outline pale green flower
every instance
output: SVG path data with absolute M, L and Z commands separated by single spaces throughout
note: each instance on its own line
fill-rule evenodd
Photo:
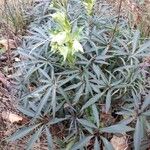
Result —
M 63 30 L 70 31 L 71 30 L 71 26 L 68 19 L 67 18 L 66 14 L 63 12 L 57 12 L 53 14 L 51 14 L 51 15 L 55 22 L 59 24 L 62 28 Z
M 77 53 L 79 51 L 83 52 L 83 48 L 79 41 L 75 39 L 73 43 L 73 47 Z
M 51 40 L 52 43 L 56 43 L 55 42 L 59 45 L 61 45 L 65 43 L 66 37 L 67 36 L 66 32 L 58 32 L 60 33 L 51 35 L 52 39 Z
M 79 52 L 77 51 L 83 52 L 83 48 L 79 41 L 82 30 L 81 28 L 77 28 L 76 31 L 72 32 L 72 28 L 71 24 L 68 19 L 65 13 L 61 12 L 57 12 L 51 15 L 55 22 L 58 23 L 59 26 L 58 26 L 57 30 L 53 31 L 51 31 L 51 48 L 53 52 L 59 52 L 63 57 L 64 61 L 68 60 L 70 63 L 73 59 L 74 61 L 74 56 L 75 52 Z

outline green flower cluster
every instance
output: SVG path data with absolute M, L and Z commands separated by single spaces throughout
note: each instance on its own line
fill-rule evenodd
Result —
M 74 62 L 74 53 L 79 51 L 83 52 L 83 48 L 81 44 L 80 43 L 80 37 L 82 30 L 81 28 L 77 28 L 77 30 L 76 31 L 72 31 L 72 25 L 67 17 L 67 15 L 63 12 L 57 12 L 51 15 L 54 20 L 57 24 L 57 28 L 55 30 L 51 30 L 51 49 L 54 52 L 59 52 L 63 57 L 65 62 L 66 60 L 71 63 Z

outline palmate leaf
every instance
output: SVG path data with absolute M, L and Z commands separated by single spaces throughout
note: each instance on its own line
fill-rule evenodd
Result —
M 147 111 L 143 113 L 142 114 L 146 116 L 150 116 L 150 110 Z
M 127 44 L 122 40 L 118 38 L 115 39 L 123 46 L 123 47 L 128 54 L 129 52 L 129 50 Z
M 98 94 L 97 94 L 93 97 L 90 99 L 89 100 L 89 101 L 84 104 L 81 110 L 82 111 L 88 107 L 95 103 L 99 100 L 100 100 L 100 99 L 105 92 L 102 93 Z
M 98 57 L 97 55 L 95 59 L 98 61 L 108 59 L 114 57 L 111 55 L 98 55 Z
M 68 119 L 67 117 L 65 118 L 57 118 L 55 117 L 54 119 L 50 120 L 51 121 L 47 124 L 50 125 L 57 124 L 58 123 Z
M 87 126 L 84 126 L 85 130 L 88 131 L 89 134 L 91 135 L 95 134 L 94 133 L 93 129 Z
M 60 87 L 64 85 L 75 78 L 77 75 L 78 74 L 73 74 L 75 75 L 68 76 L 66 79 L 62 80 L 59 81 L 58 86 Z
M 92 123 L 87 120 L 83 119 L 77 119 L 78 122 L 84 126 L 85 126 L 92 128 L 96 128 L 94 129 L 98 128 Z
M 75 89 L 82 85 L 82 82 L 79 82 L 79 83 L 71 85 L 64 89 L 64 91 L 68 91 L 74 89 Z
M 93 69 L 98 78 L 99 78 L 99 77 L 101 73 L 98 65 L 93 64 Z
M 106 150 L 114 150 L 113 146 L 112 145 L 106 138 L 102 137 L 101 138 L 102 140 Z
M 121 133 L 121 134 L 131 131 L 135 130 L 134 129 L 130 127 L 123 124 L 115 124 L 117 125 L 108 126 L 110 127 L 101 128 L 100 130 L 101 132 L 112 133 Z
M 100 118 L 99 117 L 100 115 L 96 105 L 94 103 L 92 106 L 93 116 L 95 121 L 97 125 L 98 128 L 100 125 Z
M 36 118 L 40 115 L 41 111 L 46 103 L 47 103 L 48 100 L 51 95 L 52 88 L 50 87 L 49 87 L 46 92 L 44 96 L 41 100 L 41 101 L 38 106 L 35 117 Z
M 49 75 L 48 75 L 46 71 L 40 68 L 38 70 L 42 73 L 44 77 L 46 77 L 47 80 L 51 81 L 51 79 Z
M 93 136 L 89 136 L 87 137 L 82 138 L 78 143 L 76 143 L 72 148 L 72 150 L 84 149 L 82 148 L 87 145 L 87 144 Z
M 84 55 L 80 53 L 76 53 L 76 57 L 79 57 L 77 58 L 86 62 L 88 62 L 88 60 Z
M 44 91 L 44 90 L 50 86 L 49 84 L 41 86 L 40 87 L 36 89 L 32 92 L 20 98 L 20 100 L 22 100 L 26 99 L 30 97 L 32 97 L 37 94 L 39 94 L 39 93 Z
M 25 76 L 25 80 L 28 80 L 34 72 L 35 72 L 45 64 L 40 64 L 40 66 L 39 64 L 36 68 L 34 64 L 27 72 Z
M 54 73 L 57 75 L 70 75 L 79 73 L 79 70 L 75 70 L 77 69 L 73 70 L 72 69 L 70 70 L 66 69 L 65 71 L 59 72 Z
M 48 146 L 49 150 L 53 150 L 53 143 L 52 136 L 47 126 L 46 125 L 45 130 L 47 138 Z
M 133 121 L 135 119 L 132 117 L 128 117 L 127 119 L 124 119 L 119 122 L 121 124 L 127 125 Z M 132 116 L 132 114 L 130 115 Z
M 32 29 L 33 30 L 29 33 L 31 33 L 37 37 L 38 36 L 44 39 L 47 39 L 49 37 L 47 33 L 44 28 L 40 27 L 38 27 L 38 28 L 34 26 Z
M 136 50 L 138 46 L 139 36 L 140 38 L 140 32 L 137 30 L 134 35 L 132 43 L 132 53 L 133 55 Z
M 85 93 L 87 94 L 90 93 L 93 97 L 93 92 L 91 86 L 90 87 L 89 75 L 86 75 L 85 78 L 85 83 L 86 81 L 85 88 Z
M 41 127 L 36 131 L 34 135 L 33 134 L 28 144 L 27 143 L 27 147 L 26 150 L 29 150 L 33 148 L 31 147 L 33 147 L 35 142 L 37 141 L 39 137 L 42 132 L 43 126 Z
M 43 46 L 45 44 L 50 42 L 50 39 L 45 39 L 47 40 L 43 40 L 33 45 L 32 50 L 31 48 L 30 54 L 32 54 L 32 52 L 33 52 L 38 48 L 41 46 Z
M 28 110 L 25 108 L 23 108 L 20 106 L 19 105 L 17 109 L 25 115 L 27 115 L 29 117 L 34 117 L 35 116 L 35 112 L 31 111 L 33 110 Z
M 94 84 L 90 82 L 90 85 L 93 91 L 97 93 L 97 94 L 100 93 L 100 89 L 98 85 L 96 84 Z
M 135 150 L 140 150 L 140 147 L 143 136 L 143 126 L 141 121 L 140 118 L 137 118 L 137 120 L 134 134 L 134 146 Z
M 145 42 L 147 43 L 142 44 L 138 50 L 136 51 L 135 55 L 136 55 L 147 50 L 149 52 L 150 54 L 150 51 L 146 49 L 148 49 L 150 46 L 150 41 Z
M 143 104 L 141 108 L 141 111 L 145 111 L 143 110 L 150 105 L 150 93 L 149 93 L 144 100 Z
M 76 103 L 79 101 L 81 96 L 83 96 L 84 91 L 85 87 L 85 84 L 82 84 L 76 93 L 75 98 L 74 96 L 73 102 Z
M 26 58 L 27 58 L 33 61 L 34 60 L 35 60 L 37 59 L 33 56 L 28 54 L 29 52 L 28 51 L 24 51 L 24 49 L 23 48 L 19 48 L 17 52 L 17 54 L 18 54 L 25 57 Z M 20 66 L 22 64 L 21 62 Z
M 139 108 L 139 96 L 138 98 L 133 90 L 132 89 L 132 94 L 134 102 L 136 108 Z
M 112 90 L 108 90 L 106 97 L 106 112 L 108 112 L 111 106 L 112 92 Z
M 57 88 L 55 84 L 52 88 L 52 98 L 51 103 L 53 111 L 53 119 L 55 117 L 56 109 L 56 90 Z
M 94 146 L 94 150 L 100 150 L 100 144 L 96 136 Z
M 25 136 L 39 126 L 41 124 L 37 124 L 32 126 L 26 127 L 24 127 L 16 132 L 14 134 L 7 138 L 7 141 L 14 141 L 24 137 Z
M 60 87 L 56 90 L 59 90 L 56 92 L 59 92 L 63 97 L 67 103 L 70 103 L 68 95 L 63 89 L 63 88 Z
M 109 83 L 106 76 L 104 72 L 100 69 L 99 72 L 100 70 L 100 75 L 104 83 L 107 84 Z

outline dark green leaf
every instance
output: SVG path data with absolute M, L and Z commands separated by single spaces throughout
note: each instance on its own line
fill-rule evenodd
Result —
M 67 119 L 68 118 L 56 118 L 55 116 L 55 118 L 51 120 L 48 124 L 51 125 L 56 124 L 63 121 Z
M 150 47 L 150 41 L 147 41 L 147 42 L 140 46 L 139 50 L 135 53 L 136 55 L 144 51 Z
M 22 138 L 28 134 L 28 133 L 32 131 L 40 125 L 41 124 L 37 124 L 37 125 L 30 126 L 28 127 L 24 127 L 21 129 L 15 132 L 15 133 L 6 139 L 9 141 L 14 141 L 18 139 Z
M 108 90 L 106 97 L 106 112 L 108 112 L 110 108 L 111 104 L 112 92 L 112 90 Z
M 137 118 L 137 120 L 134 134 L 134 146 L 135 150 L 140 150 L 140 147 L 143 136 L 143 126 L 140 120 L 140 118 Z
M 143 111 L 144 109 L 150 105 L 150 93 L 149 93 L 144 100 L 141 110 Z
M 92 128 L 97 128 L 94 124 L 84 119 L 77 119 L 78 122 L 84 126 L 86 126 Z
M 100 119 L 100 114 L 99 113 L 96 105 L 94 104 L 93 103 L 92 107 L 94 119 L 97 125 L 98 128 L 100 125 L 100 120 L 99 117 Z
M 90 99 L 89 100 L 89 101 L 84 104 L 81 110 L 82 111 L 93 104 L 100 100 L 101 96 L 105 93 L 103 92 L 104 93 L 97 94 L 93 97 Z
M 49 150 L 53 150 L 53 143 L 52 136 L 48 128 L 47 127 L 46 125 L 45 129 L 47 137 L 48 146 Z
M 137 48 L 140 35 L 140 32 L 137 30 L 134 35 L 134 37 L 132 43 L 132 54 L 134 54 L 134 52 L 135 52 Z
M 55 117 L 56 109 L 56 86 L 53 86 L 52 91 L 52 99 L 51 103 L 53 111 L 53 117 Z
M 93 136 L 87 136 L 89 137 L 85 137 L 82 139 L 72 147 L 72 150 L 78 150 L 82 148 L 87 145 L 87 144 L 92 137 Z
M 76 93 L 76 94 L 73 100 L 75 104 L 76 103 L 80 100 L 80 98 L 83 94 L 85 86 L 85 84 L 82 84 L 79 89 Z
M 82 82 L 79 82 L 79 83 L 71 85 L 64 89 L 64 91 L 66 91 L 70 90 L 75 89 L 82 85 Z
M 142 113 L 142 114 L 146 116 L 150 116 L 150 110 L 147 111 Z
M 113 146 L 112 145 L 106 138 L 102 137 L 101 138 L 104 144 L 106 150 L 114 150 Z
M 94 150 L 100 150 L 100 144 L 96 136 L 94 146 Z
M 77 75 L 76 74 L 71 76 L 69 78 L 69 75 L 66 79 L 59 81 L 59 87 L 63 86 L 65 84 L 75 78 Z
M 34 117 L 35 115 L 35 113 L 34 112 L 30 110 L 26 110 L 26 108 L 23 108 L 19 106 L 17 109 L 25 115 L 29 116 L 30 117 Z
M 44 96 L 41 100 L 41 101 L 38 106 L 38 108 L 36 112 L 35 118 L 39 116 L 41 112 L 41 110 L 42 110 L 44 106 L 47 102 L 51 94 L 52 89 L 51 88 L 50 86 L 49 90 L 48 88 Z
M 28 144 L 27 143 L 27 148 L 25 149 L 29 150 L 32 149 L 32 148 L 39 137 L 42 131 L 43 127 L 44 126 L 41 127 L 36 131 L 34 135 L 32 135 L 32 136 Z
M 123 124 L 116 124 L 118 125 L 113 125 L 108 127 L 102 128 L 101 127 L 100 131 L 108 133 L 121 133 L 121 134 L 131 131 L 135 130 L 134 129 L 130 127 Z

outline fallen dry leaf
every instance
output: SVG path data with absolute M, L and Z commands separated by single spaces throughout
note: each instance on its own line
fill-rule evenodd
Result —
M 113 135 L 112 140 L 111 138 L 111 143 L 113 146 L 115 150 L 127 150 L 128 149 L 128 145 L 127 141 L 128 141 L 126 136 L 122 136 L 120 137 Z
M 4 111 L 3 113 L 2 111 L 2 118 L 11 122 L 11 123 L 18 122 L 23 120 L 23 118 L 17 115 L 10 112 L 8 112 Z
M 16 47 L 15 41 L 11 39 L 6 40 L 8 39 L 3 39 L 1 40 L 0 41 L 0 48 L 4 48 L 7 52 L 8 49 L 15 49 Z

